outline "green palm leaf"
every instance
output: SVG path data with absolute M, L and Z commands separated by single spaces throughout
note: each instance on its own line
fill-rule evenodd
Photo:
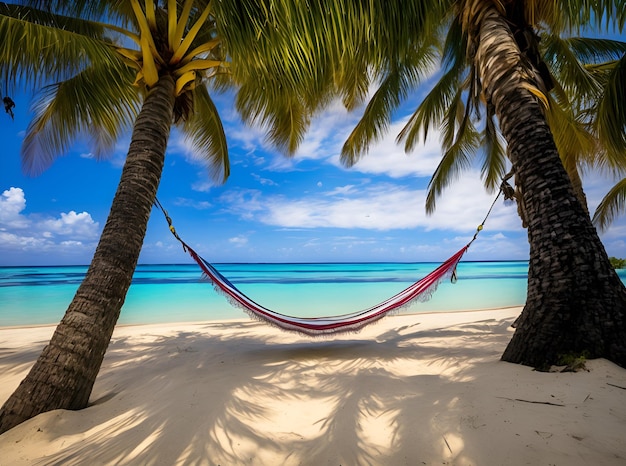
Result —
M 46 169 L 56 157 L 66 152 L 77 136 L 82 134 L 91 136 L 96 156 L 104 156 L 122 133 L 130 128 L 138 112 L 140 100 L 138 89 L 132 86 L 134 73 L 118 61 L 118 66 L 94 66 L 65 81 L 45 87 L 37 96 L 34 108 L 34 116 L 27 129 L 22 148 L 22 161 L 25 172 L 36 175 Z
M 550 102 L 550 107 L 548 112 L 546 112 L 546 118 L 554 136 L 554 139 L 562 159 L 566 162 L 566 158 L 572 158 L 574 165 L 580 165 L 583 161 L 591 165 L 597 162 L 600 151 L 597 140 L 589 131 L 589 125 L 582 121 L 583 115 L 575 115 L 572 104 L 558 82 L 556 82 L 555 87 L 552 94 L 547 96 Z
M 566 91 L 570 95 L 580 102 L 587 102 L 594 99 L 600 91 L 600 86 L 590 73 L 582 64 L 579 60 L 579 55 L 572 48 L 572 44 L 585 45 L 586 49 L 583 56 L 587 56 L 591 51 L 591 44 L 580 41 L 571 42 L 552 34 L 543 38 L 542 42 L 545 46 L 543 57 L 550 69 L 552 74 Z
M 104 29 L 96 24 L 36 11 L 29 8 L 10 6 L 0 3 L 0 35 L 3 39 L 3 45 L 0 51 L 0 71 L 7 81 L 7 85 L 12 89 L 16 83 L 26 81 L 35 87 L 51 82 L 55 82 L 72 77 L 83 69 L 90 63 L 114 63 L 118 61 L 114 51 L 104 40 Z
M 477 149 L 480 143 L 480 138 L 476 129 L 469 119 L 464 119 L 462 125 L 458 133 L 459 137 L 445 152 L 428 185 L 428 191 L 426 199 L 426 212 L 429 214 L 433 213 L 436 207 L 436 201 L 446 187 L 450 185 L 458 176 L 461 172 L 470 168 Z
M 383 79 L 380 85 L 368 103 L 361 119 L 353 130 L 342 148 L 341 161 L 348 166 L 352 166 L 367 149 L 372 142 L 378 140 L 388 128 L 394 111 L 408 95 L 410 91 L 416 87 L 420 81 L 424 69 L 432 68 L 433 55 L 430 47 L 424 46 L 407 58 L 408 64 L 400 63 L 395 63 Z
M 434 127 L 439 127 L 444 117 L 446 110 L 451 103 L 459 87 L 459 78 L 457 69 L 451 69 L 442 76 L 436 83 L 433 88 L 424 98 L 414 113 L 412 114 L 407 123 L 398 136 L 398 141 L 405 140 L 405 151 L 411 151 L 421 139 L 425 140 L 430 129 Z
M 563 39 L 568 49 L 574 53 L 578 60 L 584 63 L 597 63 L 616 59 L 623 55 L 626 51 L 626 42 L 617 40 L 602 38 L 574 37 Z
M 603 94 L 599 100 L 597 107 L 597 119 L 595 123 L 595 127 L 599 137 L 603 141 L 615 158 L 612 165 L 621 161 L 623 165 L 623 154 L 626 153 L 626 85 L 626 54 L 621 59 L 613 63 L 610 71 L 607 76 Z
M 487 189 L 492 190 L 499 187 L 506 172 L 506 144 L 498 130 L 494 115 L 487 115 L 485 129 L 480 144 L 484 149 L 484 157 L 481 169 L 481 174 Z
M 442 122 L 447 109 L 463 85 L 463 73 L 466 67 L 465 52 L 466 37 L 459 22 L 455 20 L 451 25 L 447 35 L 443 49 L 442 65 L 446 70 L 420 104 L 398 136 L 397 141 L 405 140 L 405 148 L 407 152 L 414 149 L 415 145 L 419 142 L 421 136 L 425 141 L 429 131 L 432 127 L 439 128 Z
M 248 82 L 240 86 L 236 98 L 236 107 L 245 122 L 260 126 L 267 131 L 267 140 L 287 155 L 292 155 L 304 137 L 309 124 L 311 115 L 301 97 L 295 92 L 288 92 L 274 82 L 261 82 L 257 80 L 253 82 Z
M 227 140 L 219 113 L 205 86 L 199 86 L 193 91 L 194 105 L 194 113 L 182 124 L 185 135 L 191 142 L 196 154 L 201 154 L 211 171 L 212 178 L 219 182 L 224 182 L 230 174 Z
M 624 178 L 615 185 L 605 196 L 597 208 L 592 219 L 595 225 L 602 231 L 607 229 L 608 227 L 618 215 L 626 209 L 626 178 Z

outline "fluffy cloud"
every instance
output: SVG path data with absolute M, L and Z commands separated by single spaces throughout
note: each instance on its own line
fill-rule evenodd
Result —
M 174 201 L 174 205 L 181 206 L 190 207 L 199 210 L 205 210 L 210 208 L 213 206 L 207 201 L 198 201 L 191 199 L 179 197 Z
M 248 238 L 242 235 L 237 236 L 229 238 L 229 243 L 239 247 L 245 246 L 248 242 Z
M 358 122 L 360 115 L 356 112 L 348 112 L 343 106 L 337 99 L 314 118 L 294 157 L 288 158 L 281 154 L 267 144 L 264 131 L 257 127 L 240 127 L 229 130 L 228 135 L 238 146 L 244 147 L 252 160 L 257 152 L 267 152 L 268 157 L 264 158 L 266 168 L 275 171 L 288 171 L 296 169 L 299 162 L 306 160 L 320 160 L 338 167 L 342 165 L 340 161 L 340 154 L 343 145 Z M 441 150 L 438 131 L 431 131 L 426 141 L 418 145 L 412 153 L 406 155 L 403 144 L 397 144 L 395 139 L 407 121 L 407 117 L 392 124 L 384 137 L 370 145 L 368 152 L 350 169 L 354 171 L 374 175 L 385 175 L 395 178 L 410 176 L 430 176 L 436 168 L 441 157 Z
M 26 202 L 24 191 L 20 188 L 13 187 L 4 191 L 0 197 L 0 251 L 11 253 L 18 251 L 43 252 L 53 251 L 58 254 L 62 254 L 66 251 L 87 250 L 92 251 L 94 246 L 93 242 L 98 236 L 100 230 L 98 222 L 94 221 L 90 214 L 86 212 L 78 213 L 74 211 L 66 212 L 61 212 L 57 218 L 25 214 Z
M 23 190 L 20 188 L 11 187 L 10 189 L 4 191 L 0 197 L 0 228 L 5 229 L 3 228 L 17 229 L 28 228 L 30 223 L 21 213 L 26 208 L 26 202 Z
M 38 228 L 43 229 L 45 233 L 51 233 L 58 236 L 76 236 L 87 239 L 92 239 L 96 237 L 98 233 L 98 228 L 99 224 L 93 220 L 90 214 L 86 212 L 78 213 L 71 211 L 68 213 L 61 213 L 59 218 L 53 219 L 47 219 L 42 221 L 37 224 Z
M 256 190 L 245 190 L 231 191 L 221 199 L 230 213 L 235 213 L 245 220 L 256 220 L 268 225 L 287 228 L 312 228 L 323 227 L 332 228 L 376 230 L 380 231 L 419 228 L 430 230 L 450 230 L 460 232 L 473 231 L 484 218 L 495 196 L 485 192 L 477 173 L 473 173 L 461 182 L 453 184 L 438 203 L 436 212 L 431 216 L 424 214 L 425 190 L 413 189 L 390 183 L 374 183 L 357 189 L 350 185 L 334 188 L 320 195 L 289 198 L 282 196 L 268 195 Z M 521 231 L 521 226 L 515 207 L 506 207 L 500 201 L 494 209 L 488 223 L 490 230 Z

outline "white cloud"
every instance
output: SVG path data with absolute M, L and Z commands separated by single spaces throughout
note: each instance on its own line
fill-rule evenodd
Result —
M 24 214 L 26 203 L 24 192 L 21 188 L 12 188 L 4 191 L 0 197 L 0 251 L 11 254 L 19 251 L 38 252 L 53 252 L 58 256 L 65 254 L 74 254 L 78 251 L 92 251 L 94 246 L 93 242 L 98 236 L 100 230 L 98 222 L 94 221 L 90 214 L 86 212 L 78 213 L 74 211 L 59 213 L 59 218 L 43 217 L 37 214 Z
M 287 158 L 268 145 L 264 139 L 265 132 L 260 127 L 241 127 L 229 129 L 228 137 L 249 151 L 249 158 L 256 151 L 262 150 L 272 155 L 269 160 L 264 159 L 266 169 L 277 171 L 288 171 L 296 169 L 298 164 L 305 160 L 321 160 L 341 168 L 340 155 L 342 147 L 361 116 L 358 112 L 348 112 L 337 99 L 314 118 L 302 142 L 293 158 Z M 403 144 L 398 145 L 395 139 L 406 123 L 407 118 L 392 124 L 383 138 L 372 144 L 367 152 L 350 170 L 375 175 L 385 175 L 395 178 L 407 176 L 430 176 L 437 166 L 441 157 L 441 150 L 438 131 L 431 131 L 425 143 L 419 145 L 409 154 L 405 153 Z
M 440 135 L 438 131 L 431 131 L 425 142 L 420 144 L 408 155 L 404 150 L 404 144 L 398 144 L 395 139 L 409 119 L 405 118 L 391 124 L 389 128 L 381 139 L 371 144 L 368 150 L 350 170 L 375 175 L 385 175 L 395 178 L 410 176 L 431 176 L 441 159 L 442 152 L 439 140 Z M 360 114 L 346 111 L 339 101 L 335 101 L 312 121 L 310 129 L 294 158 L 295 161 L 310 159 L 324 159 L 336 166 L 342 166 L 340 159 L 341 148 L 360 118 Z
M 79 236 L 83 238 L 90 239 L 96 238 L 99 230 L 99 224 L 93 220 L 90 214 L 86 212 L 78 213 L 71 211 L 68 213 L 61 213 L 60 218 L 54 219 L 45 219 L 37 224 L 37 228 L 41 228 L 52 234 L 67 236 Z
M 438 132 L 430 132 L 425 142 L 418 145 L 412 152 L 407 154 L 404 150 L 404 145 L 396 144 L 396 137 L 407 121 L 400 121 L 391 125 L 390 129 L 382 139 L 371 146 L 366 154 L 353 166 L 351 170 L 372 174 L 384 174 L 394 178 L 409 176 L 432 176 L 441 159 L 442 153 Z
M 237 235 L 239 236 L 229 238 L 229 243 L 233 244 L 238 247 L 240 247 L 245 246 L 248 242 L 248 238 L 242 235 Z
M 13 250 L 17 249 L 30 250 L 42 248 L 47 245 L 52 245 L 45 237 L 39 238 L 27 235 L 20 235 L 8 232 L 5 230 L 0 230 L 0 250 Z
M 195 182 L 191 184 L 191 189 L 198 192 L 209 192 L 215 185 L 216 184 L 209 179 L 207 178 L 205 173 L 205 178 L 202 178 Z
M 250 175 L 262 185 L 265 186 L 278 186 L 278 183 L 268 178 L 263 177 L 255 173 L 251 173 Z
M 204 210 L 208 209 L 212 207 L 211 203 L 207 201 L 199 201 L 182 197 L 178 197 L 174 202 L 174 205 L 181 206 L 190 207 L 199 210 Z
M 28 219 L 21 215 L 21 213 L 26 207 L 26 202 L 23 190 L 20 188 L 11 187 L 10 189 L 4 191 L 0 197 L 0 227 L 5 228 L 26 228 L 30 225 L 30 221 Z
M 249 190 L 232 191 L 223 196 L 222 200 L 229 211 L 246 220 L 255 220 L 269 225 L 288 228 L 330 228 L 386 230 L 420 228 L 432 230 L 472 231 L 482 222 L 495 196 L 485 192 L 477 173 L 470 173 L 447 190 L 438 204 L 435 214 L 426 217 L 424 207 L 426 190 L 412 189 L 389 183 L 371 183 L 358 189 L 348 185 L 330 190 L 323 196 L 316 195 L 290 199 L 283 196 L 266 195 L 259 191 Z M 487 227 L 494 230 L 521 231 L 521 225 L 514 207 L 508 208 L 499 203 L 491 214 Z

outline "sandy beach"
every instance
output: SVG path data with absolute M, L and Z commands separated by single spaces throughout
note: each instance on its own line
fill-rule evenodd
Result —
M 626 370 L 602 359 L 587 362 L 587 371 L 542 373 L 498 360 L 512 333 L 510 325 L 522 308 L 392 316 L 357 333 L 316 340 L 247 320 L 117 327 L 87 409 L 78 412 L 54 411 L 40 415 L 0 436 L 0 464 L 4 466 L 49 464 L 82 465 L 345 465 L 626 465 Z M 55 327 L 0 328 L 0 402 L 4 402 L 26 374 Z

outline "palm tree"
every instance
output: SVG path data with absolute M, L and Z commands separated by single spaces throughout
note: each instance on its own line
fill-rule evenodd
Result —
M 272 12 L 259 2 L 192 0 L 176 1 L 130 0 L 108 1 L 32 1 L 0 5 L 1 70 L 11 86 L 26 83 L 36 89 L 45 84 L 24 140 L 22 155 L 25 171 L 39 173 L 68 148 L 78 133 L 91 134 L 98 155 L 104 155 L 121 133 L 132 126 L 132 136 L 121 178 L 100 240 L 85 278 L 51 339 L 24 380 L 0 410 L 0 433 L 38 414 L 53 409 L 82 409 L 87 403 L 136 267 L 164 164 L 165 153 L 171 126 L 176 125 L 194 144 L 197 153 L 203 154 L 216 180 L 225 180 L 229 173 L 227 144 L 223 128 L 209 90 L 230 87 L 234 78 L 242 84 L 237 106 L 249 120 L 259 119 L 270 131 L 270 139 L 288 151 L 297 147 L 310 117 L 307 109 L 322 104 L 326 86 L 333 82 L 331 72 L 307 67 L 307 61 L 318 62 L 317 53 L 333 59 L 321 49 L 312 50 L 306 42 L 285 47 L 294 38 L 282 34 L 286 28 L 267 28 L 271 20 L 284 21 L 285 15 L 272 19 Z M 325 17 L 326 10 L 299 11 L 300 21 Z M 304 98 L 298 89 L 309 89 Z M 293 28 L 299 23 L 292 17 Z
M 626 289 L 611 266 L 603 246 L 584 209 L 576 197 L 560 159 L 540 103 L 536 97 L 536 79 L 524 77 L 524 68 L 512 70 L 510 65 L 519 66 L 522 58 L 502 12 L 488 6 L 470 21 L 478 28 L 476 61 L 486 99 L 493 104 L 499 117 L 500 127 L 508 143 L 508 150 L 518 184 L 521 188 L 527 217 L 530 254 L 527 301 L 522 313 L 516 322 L 516 330 L 502 357 L 506 361 L 522 363 L 544 368 L 570 354 L 592 357 L 606 357 L 626 367 Z
M 444 15 L 431 20 L 429 24 L 443 24 L 448 33 L 443 49 L 446 68 L 435 89 L 414 115 L 401 135 L 409 147 L 437 121 L 443 121 L 444 157 L 431 183 L 428 209 L 434 207 L 434 199 L 453 175 L 470 163 L 470 153 L 482 144 L 488 146 L 482 171 L 488 185 L 495 186 L 505 170 L 496 132 L 498 127 L 506 142 L 506 153 L 511 164 L 527 224 L 530 253 L 527 302 L 516 324 L 516 331 L 503 356 L 504 360 L 544 368 L 559 361 L 562 356 L 584 354 L 589 357 L 605 357 L 626 367 L 626 289 L 614 271 L 585 209 L 576 196 L 570 178 L 565 170 L 546 118 L 546 110 L 551 104 L 548 92 L 553 84 L 538 54 L 538 39 L 531 25 L 542 23 L 557 35 L 566 26 L 585 25 L 595 18 L 619 16 L 620 28 L 624 23 L 623 2 L 594 2 L 592 11 L 588 2 L 495 2 L 487 0 L 446 2 Z M 348 165 L 354 163 L 388 120 L 393 109 L 395 88 L 390 91 L 381 85 L 366 108 L 364 117 L 344 146 L 343 159 Z M 405 57 L 391 56 L 384 67 L 373 61 L 383 72 L 384 79 L 400 81 L 395 60 L 412 60 Z M 430 46 L 431 39 L 414 34 L 390 39 L 401 43 L 412 40 L 416 47 Z M 471 116 L 479 112 L 480 101 L 485 103 L 484 127 L 481 131 L 473 125 Z M 381 14 L 378 21 L 385 22 L 386 16 Z M 392 11 L 397 5 L 386 3 Z M 385 29 L 395 31 L 391 24 Z

